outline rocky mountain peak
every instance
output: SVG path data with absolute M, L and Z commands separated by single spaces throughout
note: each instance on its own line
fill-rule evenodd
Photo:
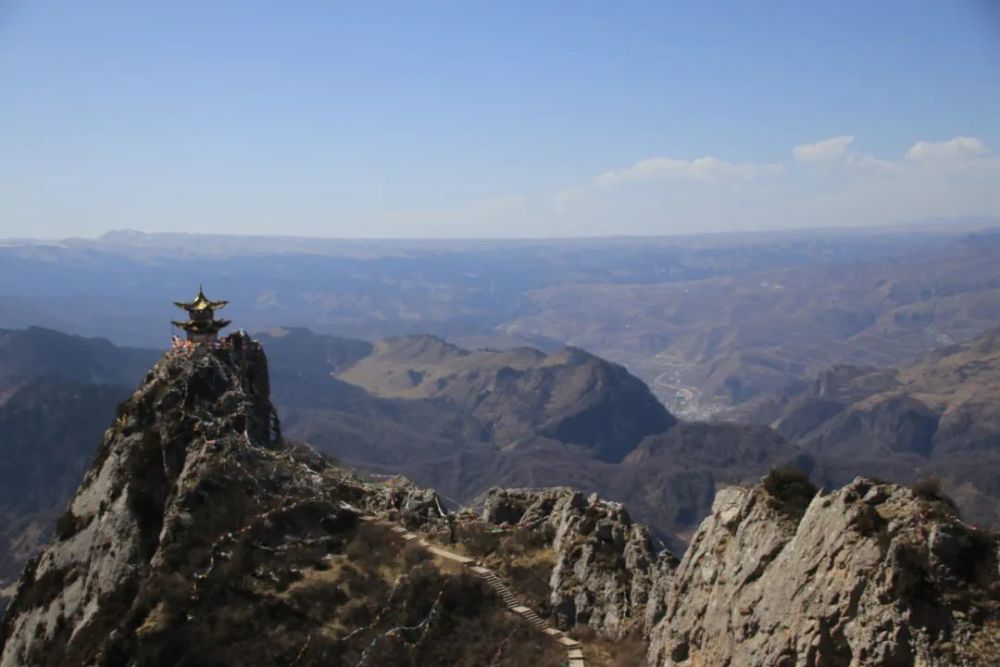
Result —
M 1 667 L 101 665 L 228 664 L 366 665 L 386 664 L 481 664 L 496 653 L 503 665 L 517 664 L 517 648 L 537 634 L 525 621 L 505 615 L 489 586 L 470 573 L 439 570 L 427 552 L 407 550 L 402 536 L 361 513 L 378 514 L 415 526 L 442 519 L 436 495 L 398 479 L 378 483 L 362 481 L 306 448 L 284 442 L 270 401 L 267 362 L 260 344 L 238 332 L 211 346 L 178 347 L 166 353 L 120 410 L 48 547 L 27 566 L 0 628 Z M 475 634 L 480 642 L 454 642 L 454 637 Z
M 209 500 L 223 487 L 249 482 L 237 474 L 243 461 L 259 460 L 280 446 L 280 428 L 270 401 L 266 359 L 259 345 L 243 333 L 235 333 L 213 346 L 178 347 L 166 353 L 147 375 L 134 395 L 119 407 L 118 416 L 100 444 L 95 461 L 57 527 L 54 543 L 29 565 L 7 614 L 3 631 L 4 648 L 0 665 L 18 665 L 43 641 L 76 658 L 91 654 L 107 637 L 140 592 L 144 578 L 155 569 L 186 570 L 199 552 L 205 552 L 207 535 L 251 509 L 214 506 Z M 244 498 L 253 491 L 240 489 Z

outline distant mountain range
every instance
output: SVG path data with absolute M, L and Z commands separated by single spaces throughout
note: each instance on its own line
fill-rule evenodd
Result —
M 755 478 L 772 465 L 794 459 L 799 453 L 768 428 L 733 424 L 682 424 L 657 401 L 646 386 L 622 367 L 578 349 L 568 348 L 547 354 L 533 349 L 467 351 L 436 337 L 420 336 L 383 340 L 366 349 L 363 343 L 295 330 L 277 330 L 259 336 L 269 356 L 274 382 L 274 399 L 282 412 L 287 435 L 307 441 L 350 465 L 389 474 L 402 473 L 419 484 L 433 487 L 453 504 L 469 504 L 494 487 L 566 485 L 628 502 L 634 514 L 650 524 L 661 538 L 680 549 L 686 534 L 710 508 L 716 484 Z M 285 393 L 308 372 L 312 378 L 307 399 Z M 718 461 L 702 455 L 689 458 L 678 453 L 714 450 L 727 452 Z
M 719 486 L 756 479 L 770 469 L 788 463 L 806 469 L 818 483 L 837 487 L 859 474 L 880 475 L 900 482 L 937 474 L 971 521 L 996 525 L 1000 491 L 996 381 L 1000 361 L 995 330 L 966 344 L 948 347 L 901 367 L 885 369 L 835 367 L 813 382 L 755 401 L 741 417 L 763 424 L 691 422 L 677 419 L 660 404 L 645 385 L 620 366 L 573 347 L 546 353 L 528 348 L 468 351 L 433 336 L 402 337 L 375 342 L 321 335 L 299 328 L 280 328 L 257 334 L 270 359 L 272 399 L 279 408 L 286 438 L 308 442 L 347 465 L 386 475 L 402 474 L 424 486 L 436 488 L 453 508 L 473 504 L 492 488 L 568 486 L 627 503 L 633 515 L 679 553 L 709 509 Z M 46 526 L 58 515 L 101 438 L 103 427 L 158 354 L 36 328 L 0 335 L 0 513 L 5 516 L 0 581 L 11 579 L 24 561 L 47 537 Z
M 433 334 L 467 349 L 534 347 L 550 353 L 570 344 L 621 365 L 644 381 L 673 414 L 690 419 L 737 419 L 744 404 L 815 375 L 835 364 L 890 366 L 938 347 L 965 341 L 1000 322 L 1000 220 L 965 220 L 877 229 L 839 229 L 678 237 L 500 241 L 388 241 L 115 232 L 98 239 L 0 242 L 0 326 L 15 328 L 36 325 L 109 339 L 124 345 L 155 347 L 167 338 L 174 300 L 190 298 L 202 282 L 212 297 L 230 299 L 225 315 L 249 332 L 292 325 L 331 335 L 373 341 L 395 336 Z
M 745 418 L 771 425 L 789 441 L 825 460 L 834 485 L 862 469 L 896 479 L 937 474 L 971 520 L 990 525 L 1000 525 L 1000 329 L 993 329 L 964 344 L 945 347 L 898 366 L 884 368 L 837 366 L 819 375 L 814 382 L 787 389 L 762 401 Z
M 531 349 L 469 352 L 430 336 L 398 338 L 377 343 L 318 335 L 303 329 L 276 329 L 258 335 L 268 353 L 274 402 L 280 407 L 286 436 L 308 442 L 346 463 L 384 474 L 403 474 L 437 488 L 454 507 L 469 504 L 495 486 L 543 486 L 562 484 L 635 502 L 637 515 L 649 517 L 659 536 L 679 548 L 684 536 L 709 509 L 717 481 L 750 478 L 790 452 L 767 428 L 719 425 L 680 425 L 641 382 L 621 367 L 574 348 L 547 354 Z M 117 403 L 127 398 L 159 352 L 118 348 L 104 340 L 79 338 L 40 328 L 4 332 L 0 338 L 0 490 L 0 511 L 6 519 L 0 545 L 0 589 L 16 575 L 25 559 L 41 545 L 95 451 Z M 730 454 L 711 470 L 674 457 L 679 447 L 699 451 L 710 446 L 724 446 Z M 749 458 L 738 452 L 753 449 Z

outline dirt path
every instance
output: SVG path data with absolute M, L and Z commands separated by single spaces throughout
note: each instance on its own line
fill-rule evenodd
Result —
M 567 667 L 586 667 L 581 644 L 561 631 L 552 627 L 533 610 L 519 600 L 496 573 L 489 569 L 481 566 L 473 559 L 451 551 L 433 543 L 393 522 L 381 520 L 372 515 L 361 515 L 359 519 L 385 525 L 408 541 L 415 541 L 437 557 L 455 562 L 469 569 L 484 579 L 496 592 L 509 610 L 525 619 L 537 629 L 562 645 L 567 651 Z

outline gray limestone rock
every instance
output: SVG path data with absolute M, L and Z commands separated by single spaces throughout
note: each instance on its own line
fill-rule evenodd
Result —
M 677 561 L 667 552 L 658 557 L 654 552 L 647 528 L 633 523 L 623 505 L 602 500 L 595 494 L 587 497 L 566 487 L 537 490 L 515 489 L 495 489 L 489 493 L 484 503 L 483 518 L 487 522 L 536 528 L 547 527 L 554 536 L 552 546 L 556 557 L 550 580 L 550 599 L 556 622 L 563 629 L 584 623 L 609 638 L 621 638 L 632 632 L 643 632 L 648 617 L 653 620 L 657 616 L 656 605 L 648 613 L 649 591 L 661 591 Z
M 703 665 L 900 666 L 995 665 L 1000 645 L 997 635 L 998 589 L 996 536 L 963 524 L 946 501 L 922 497 L 910 489 L 860 478 L 834 493 L 817 493 L 800 518 L 764 487 L 732 488 L 719 491 L 711 515 L 702 523 L 667 590 L 657 592 L 665 611 L 650 633 L 649 663 L 658 666 Z

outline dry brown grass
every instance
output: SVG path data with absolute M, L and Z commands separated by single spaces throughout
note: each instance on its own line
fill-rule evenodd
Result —
M 570 633 L 583 644 L 587 665 L 594 667 L 646 667 L 647 644 L 639 637 L 627 637 L 617 642 L 599 637 L 593 630 L 586 626 L 579 626 Z

